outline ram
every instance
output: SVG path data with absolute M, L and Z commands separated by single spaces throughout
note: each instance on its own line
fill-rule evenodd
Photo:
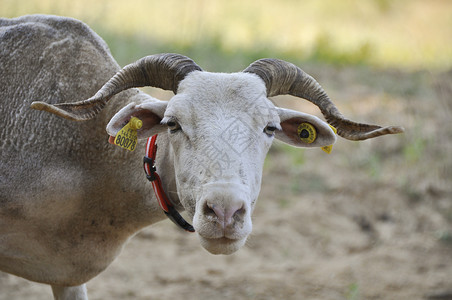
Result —
M 190 59 L 179 54 L 161 54 L 144 57 L 120 70 L 103 40 L 81 22 L 66 18 L 36 15 L 0 20 L 1 147 L 0 180 L 0 270 L 34 281 L 51 285 L 56 299 L 87 299 L 85 283 L 108 267 L 131 236 L 142 228 L 169 217 L 188 231 L 196 231 L 202 246 L 213 254 L 231 254 L 243 246 L 252 229 L 251 217 L 260 189 L 264 159 L 275 138 L 297 147 L 323 147 L 327 150 L 336 140 L 335 127 L 338 135 L 351 140 L 359 140 L 400 132 L 403 128 L 360 124 L 345 119 L 315 80 L 293 64 L 278 59 L 260 59 L 241 72 L 229 74 L 205 72 Z M 267 97 L 286 94 L 306 99 L 318 106 L 328 122 L 307 114 L 275 106 Z M 173 91 L 175 95 L 169 102 L 157 100 L 135 88 L 149 86 Z M 135 134 L 139 140 L 155 136 L 147 142 L 147 155 L 144 161 L 147 176 L 142 172 L 145 140 L 136 143 Z M 134 151 L 127 151 L 108 143 L 105 127 L 113 142 Z M 184 209 L 193 222 L 193 227 L 178 214 Z M 70 121 L 32 109 L 43 110 L 77 122 Z

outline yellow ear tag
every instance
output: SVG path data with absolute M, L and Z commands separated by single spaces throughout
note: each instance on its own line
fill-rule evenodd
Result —
M 301 141 L 308 144 L 313 143 L 316 139 L 317 135 L 315 127 L 309 123 L 301 123 L 298 127 L 298 135 Z
M 130 121 L 119 131 L 115 138 L 114 143 L 116 145 L 122 148 L 126 149 L 130 151 L 134 151 L 137 144 L 137 130 L 141 128 L 142 126 L 142 121 L 136 117 L 132 117 Z
M 325 152 L 329 154 L 332 152 L 333 145 L 329 145 L 327 146 L 321 147 L 321 149 Z M 331 129 L 332 129 L 335 134 L 337 134 L 337 129 L 331 125 L 329 125 Z
M 333 126 L 329 124 L 328 124 L 335 134 L 337 135 L 337 129 Z
M 332 151 L 333 145 L 329 145 L 327 146 L 321 147 L 322 150 L 328 154 L 330 154 Z

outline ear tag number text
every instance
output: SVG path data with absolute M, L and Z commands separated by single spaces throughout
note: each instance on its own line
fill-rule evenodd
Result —
M 142 121 L 136 117 L 132 117 L 131 119 L 117 134 L 114 141 L 114 144 L 122 148 L 126 149 L 130 151 L 134 151 L 136 147 L 137 143 L 137 130 L 141 128 L 142 126 Z

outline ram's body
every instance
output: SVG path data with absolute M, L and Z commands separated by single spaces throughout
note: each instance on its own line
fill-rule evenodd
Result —
M 30 103 L 38 98 L 50 103 L 86 98 L 94 94 L 119 68 L 102 39 L 81 22 L 65 18 L 41 16 L 29 16 L 11 20 L 0 19 L 0 152 L 0 269 L 34 281 L 60 285 L 77 285 L 85 282 L 106 268 L 119 252 L 125 241 L 140 228 L 164 218 L 155 201 L 151 201 L 154 194 L 143 173 L 135 171 L 141 169 L 142 152 L 127 153 L 108 144 L 105 129 L 115 107 L 108 108 L 98 118 L 81 123 L 72 122 L 30 109 Z M 137 101 L 139 97 L 151 98 L 135 90 L 130 90 L 117 95 L 113 101 L 117 110 L 131 100 Z
M 137 131 L 140 139 L 159 133 L 156 165 L 163 182 L 163 189 L 170 192 L 170 201 L 179 209 L 185 209 L 191 217 L 202 246 L 213 254 L 230 254 L 242 247 L 252 229 L 251 215 L 259 193 L 264 160 L 274 137 L 297 147 L 325 147 L 335 142 L 336 136 L 328 124 L 316 117 L 299 112 L 275 107 L 267 97 L 286 93 L 309 100 L 319 107 L 329 123 L 337 127 L 339 135 L 348 139 L 359 140 L 403 131 L 399 128 L 354 123 L 343 117 L 317 82 L 297 67 L 287 62 L 271 59 L 258 60 L 242 72 L 228 74 L 203 72 L 190 58 L 175 54 L 164 54 L 148 56 L 120 70 L 103 41 L 85 25 L 73 19 L 43 16 L 29 16 L 11 20 L 0 19 L 0 112 L 2 116 L 0 131 L 1 154 L 0 171 L 0 270 L 52 285 L 55 297 L 63 299 L 86 298 L 84 283 L 104 270 L 119 253 L 126 240 L 141 228 L 163 219 L 164 215 L 142 170 L 142 149 L 131 153 L 108 144 L 105 128 L 112 137 L 133 117 L 141 118 L 144 126 Z M 177 94 L 168 102 L 159 101 L 133 88 L 145 85 L 172 90 Z M 29 107 L 47 111 L 69 119 L 84 122 L 73 122 L 33 110 Z

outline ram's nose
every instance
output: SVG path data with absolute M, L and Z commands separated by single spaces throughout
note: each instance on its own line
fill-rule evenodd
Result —
M 211 215 L 215 215 L 219 224 L 224 228 L 230 225 L 234 222 L 234 219 L 238 219 L 242 218 L 245 213 L 245 208 L 244 210 L 245 202 L 238 199 L 234 200 L 230 199 L 232 200 L 227 203 L 223 204 L 218 204 L 208 200 L 206 203 L 206 213 Z

